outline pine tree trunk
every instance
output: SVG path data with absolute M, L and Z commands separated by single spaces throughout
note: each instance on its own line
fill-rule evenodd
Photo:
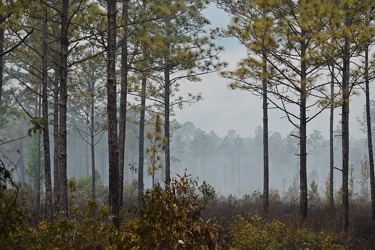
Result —
M 91 166 L 92 184 L 91 199 L 96 200 L 96 182 L 95 165 L 95 145 L 94 136 L 92 132 L 91 137 L 91 142 L 90 146 L 91 152 Z
M 41 157 L 41 131 L 39 130 L 37 130 L 37 135 L 36 133 L 37 139 L 37 181 L 36 186 L 37 192 L 37 199 L 36 203 L 37 207 L 37 211 L 40 216 L 41 212 L 41 170 L 42 166 Z M 35 116 L 40 117 L 41 115 L 41 105 L 40 90 L 38 86 L 37 106 L 36 108 L 37 110 L 37 115 Z
M 304 99 L 301 104 L 300 109 L 300 135 L 300 212 L 302 219 L 306 219 L 307 217 L 307 209 L 308 205 L 307 194 L 307 167 L 306 169 L 307 164 L 306 141 L 306 101 L 306 97 L 303 97 L 303 95 L 306 95 L 306 92 L 302 92 L 301 95 L 302 99 Z
M 92 80 L 91 85 L 91 113 L 90 117 L 91 121 L 90 120 L 91 125 L 90 132 L 90 141 L 91 161 L 91 168 L 92 182 L 91 199 L 96 200 L 96 184 L 95 165 L 95 115 L 94 94 L 95 82 L 96 81 Z
M 0 15 L 0 109 L 2 105 L 2 92 L 3 84 L 4 58 L 3 51 L 4 53 L 4 39 L 5 31 L 3 25 L 4 20 L 5 22 L 5 17 L 4 15 Z M 3 0 L 0 0 L 0 7 L 3 7 Z
M 170 147 L 170 123 L 169 125 L 170 119 L 170 72 L 168 67 L 167 65 L 165 70 L 164 68 L 164 82 L 165 80 L 164 87 L 164 113 L 165 121 L 164 125 L 165 141 L 164 145 L 165 157 L 165 181 L 167 186 L 169 186 L 171 178 L 170 171 L 170 150 L 169 145 Z M 165 64 L 168 65 L 168 63 Z
M 0 27 L 0 108 L 2 104 L 1 100 L 2 98 L 3 78 L 4 62 L 4 55 L 1 54 L 4 52 L 4 29 L 1 24 Z M 0 20 L 4 19 L 3 18 L 0 14 Z M 2 6 L 2 0 L 1 2 L 0 0 L 1 4 L 0 6 Z
M 68 98 L 67 87 L 67 81 L 68 53 L 69 41 L 67 35 L 69 22 L 68 17 L 69 0 L 63 0 L 62 3 L 61 19 L 60 50 L 60 70 L 59 74 L 60 80 L 60 88 L 59 111 L 60 118 L 59 129 L 59 177 L 60 185 L 59 189 L 60 193 L 61 210 L 62 216 L 68 217 L 68 208 L 67 165 L 67 102 Z
M 60 209 L 60 194 L 59 189 L 60 191 L 59 170 L 59 131 L 58 133 L 59 125 L 59 101 L 58 103 L 59 95 L 59 81 L 58 72 L 59 71 L 55 70 L 54 91 L 54 109 L 53 116 L 54 122 L 53 126 L 54 154 L 54 188 L 54 201 L 55 213 L 59 215 Z
M 268 91 L 267 93 L 268 84 L 267 79 L 264 78 L 263 81 L 263 90 L 262 88 L 263 93 L 262 97 L 263 101 L 263 156 L 264 174 L 263 178 L 264 180 L 263 193 L 263 208 L 264 212 L 268 212 L 269 210 L 269 164 L 268 141 Z M 267 71 L 266 57 L 263 53 L 263 73 L 266 73 Z
M 43 127 L 44 164 L 45 168 L 45 177 L 46 201 L 45 205 L 46 219 L 52 221 L 53 210 L 52 205 L 52 194 L 51 171 L 50 149 L 49 130 L 49 117 L 48 86 L 48 71 L 47 73 L 48 67 L 48 43 L 47 24 L 47 20 L 48 16 L 46 12 L 46 16 L 44 20 L 43 29 L 43 41 L 42 64 L 42 102 L 43 116 L 44 120 Z
M 332 70 L 331 75 L 332 73 L 331 83 L 330 112 L 330 163 L 329 184 L 329 199 L 330 209 L 332 213 L 334 210 L 334 187 L 333 183 L 334 179 L 334 131 L 334 106 L 335 108 L 334 99 L 334 78 L 335 80 L 334 73 L 334 66 L 332 66 Z
M 128 35 L 127 31 L 128 27 L 128 0 L 123 0 L 123 10 L 122 14 L 123 24 L 122 22 L 123 28 L 123 33 L 121 61 L 121 89 L 120 104 L 119 127 L 119 167 L 120 173 L 119 171 L 120 191 L 120 206 L 123 207 L 123 196 L 124 176 L 125 148 L 126 126 L 126 111 L 127 99 L 128 63 L 127 65 L 128 51 L 127 47 L 128 45 Z
M 370 100 L 369 71 L 369 46 L 366 46 L 365 53 L 365 84 L 366 106 L 366 121 L 367 131 L 368 149 L 370 169 L 370 180 L 371 202 L 371 214 L 372 220 L 375 220 L 375 186 L 374 165 L 373 146 L 372 137 L 371 116 L 370 104 Z
M 144 187 L 144 175 L 143 177 L 144 171 L 144 140 L 145 134 L 144 136 L 145 120 L 146 98 L 146 87 L 147 81 L 145 77 L 142 78 L 141 97 L 141 104 L 139 130 L 139 156 L 138 177 L 138 201 L 141 207 L 142 205 L 142 198 Z
M 89 158 L 91 157 L 91 144 L 87 143 L 86 143 L 84 147 L 85 147 L 85 171 L 84 175 L 87 176 L 91 175 L 90 174 L 90 170 L 91 168 L 90 166 L 90 162 Z M 86 125 L 87 132 L 86 133 L 87 138 L 86 139 L 87 142 L 91 142 L 91 132 L 89 126 L 90 128 L 90 121 L 87 120 Z
M 21 184 L 25 184 L 25 164 L 24 147 L 24 139 L 21 139 L 20 142 L 20 178 Z
M 342 90 L 342 145 L 342 194 L 343 228 L 347 231 L 349 224 L 349 189 L 348 185 L 349 181 L 349 123 L 349 71 L 350 60 L 349 49 L 349 39 L 346 37 L 344 41 L 343 59 Z
M 306 108 L 307 95 L 306 82 L 306 70 L 307 66 L 305 60 L 303 60 L 306 52 L 306 45 L 304 39 L 301 43 L 301 79 L 300 102 L 300 128 L 299 126 L 300 132 L 300 171 L 300 212 L 302 219 L 306 219 L 307 217 L 308 200 L 307 199 L 307 185 L 308 187 L 307 178 L 307 157 L 306 146 L 307 130 L 306 132 L 307 127 Z M 302 30 L 302 38 L 306 33 Z
M 119 218 L 120 200 L 119 189 L 120 191 L 119 182 L 119 174 L 117 134 L 117 129 L 116 84 L 116 70 L 115 66 L 116 56 L 116 0 L 108 0 L 107 3 L 108 30 L 107 45 L 107 102 L 108 124 L 108 128 L 109 172 L 109 204 L 111 208 L 113 218 L 112 220 L 114 225 L 119 229 Z

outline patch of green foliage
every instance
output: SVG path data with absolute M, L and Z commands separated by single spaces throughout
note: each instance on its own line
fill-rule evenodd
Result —
M 0 235 L 5 237 L 9 233 L 17 228 L 18 226 L 23 224 L 28 221 L 29 216 L 25 208 L 25 203 L 21 192 L 19 187 L 13 182 L 12 177 L 12 172 L 6 169 L 2 161 L 0 159 Z
M 204 204 L 208 204 L 209 201 L 215 199 L 216 197 L 216 192 L 213 186 L 212 186 L 205 181 L 204 180 L 202 185 L 198 187 L 199 191 L 202 193 L 203 199 Z
M 72 208 L 72 215 L 70 219 L 64 218 L 58 219 L 55 223 L 44 221 L 39 222 L 36 226 L 32 227 L 22 226 L 13 231 L 6 237 L 0 238 L 1 245 L 3 250 L 12 249 L 101 249 L 133 249 L 133 246 L 137 240 L 137 236 L 129 233 L 125 230 L 118 231 L 112 224 L 110 216 L 110 209 L 105 206 L 100 206 L 92 200 L 89 200 L 83 212 L 75 205 Z
M 203 202 L 196 193 L 197 182 L 185 175 L 178 180 L 173 179 L 167 189 L 158 184 L 144 195 L 143 208 L 139 210 L 139 216 L 135 219 L 129 220 L 118 230 L 113 226 L 109 208 L 105 206 L 99 206 L 94 200 L 89 200 L 84 209 L 80 210 L 78 205 L 71 206 L 70 218 L 61 218 L 53 222 L 43 221 L 32 227 L 25 224 L 14 224 L 14 228 L 6 235 L 0 235 L 1 250 L 16 249 L 175 249 L 179 248 L 188 249 L 214 249 L 217 244 L 217 227 L 213 220 L 204 221 L 201 217 L 201 213 L 204 208 Z M 83 183 L 78 182 L 77 186 Z
M 11 216 L 6 228 L 1 228 L 0 245 L 2 250 L 19 249 L 157 249 L 231 249 L 235 250 L 262 249 L 349 249 L 349 246 L 337 244 L 338 240 L 322 231 L 296 227 L 287 225 L 277 220 L 267 221 L 256 215 L 250 217 L 238 215 L 230 223 L 220 227 L 214 219 L 202 219 L 202 214 L 208 201 L 215 197 L 215 190 L 206 183 L 199 187 L 196 180 L 185 174 L 178 179 L 172 179 L 169 185 L 156 184 L 154 188 L 147 191 L 143 197 L 143 207 L 139 209 L 137 217 L 132 219 L 123 218 L 123 225 L 118 229 L 113 225 L 109 207 L 101 205 L 90 199 L 82 209 L 76 203 L 71 203 L 70 217 L 57 219 L 52 222 L 42 221 L 33 226 L 27 225 L 24 217 Z M 90 180 L 86 178 L 77 181 L 72 187 L 76 185 L 76 192 L 89 186 Z M 20 203 L 13 207 L 22 209 L 13 211 L 24 216 L 24 204 Z M 201 196 L 197 191 L 203 192 Z M 2 190 L 7 186 L 2 185 Z M 0 218 L 5 218 L 2 213 Z
M 69 196 L 71 204 L 76 204 L 83 208 L 88 198 L 93 198 L 91 197 L 92 187 L 92 176 L 84 176 L 76 180 L 73 178 L 68 181 L 69 192 Z M 101 179 L 100 175 L 96 170 L 95 174 L 96 190 L 96 195 L 95 200 L 99 203 L 105 203 L 108 199 L 108 187 L 104 185 Z
M 305 228 L 303 229 L 293 229 L 288 227 L 284 224 L 276 220 L 271 222 L 267 222 L 259 216 L 255 215 L 249 218 L 245 218 L 242 216 L 237 216 L 232 223 L 229 231 L 231 242 L 231 249 L 235 250 L 260 249 L 267 249 L 271 250 L 276 249 L 335 249 L 339 250 L 344 249 L 349 249 L 346 247 L 335 243 L 333 238 L 324 234 L 324 232 L 316 233 Z
M 143 201 L 144 207 L 140 210 L 139 219 L 141 223 L 138 229 L 141 241 L 140 249 L 176 249 L 180 248 L 189 249 L 214 249 L 217 245 L 217 226 L 213 220 L 203 220 L 200 215 L 204 209 L 203 201 L 198 196 L 195 192 L 197 185 L 197 181 L 184 174 L 179 180 L 173 179 L 169 185 L 164 189 L 159 183 L 153 189 L 146 192 Z
M 38 145 L 38 135 L 33 135 L 29 143 L 28 160 L 28 166 L 25 170 L 25 174 L 29 177 L 30 183 L 34 190 L 37 190 L 37 186 L 38 178 L 40 181 L 40 185 L 43 186 L 44 184 L 45 177 L 44 168 L 44 160 L 43 147 L 39 148 L 42 145 Z M 39 166 L 38 159 L 38 153 L 40 157 L 40 164 Z M 38 172 L 38 168 L 40 168 L 40 172 Z M 37 152 L 40 151 L 39 153 Z

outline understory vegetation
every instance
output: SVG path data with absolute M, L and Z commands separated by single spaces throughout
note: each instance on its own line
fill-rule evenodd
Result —
M 226 196 L 217 196 L 212 186 L 205 182 L 199 186 L 197 180 L 186 174 L 173 180 L 168 188 L 160 184 L 145 192 L 141 205 L 137 204 L 134 190 L 136 183 L 125 188 L 128 201 L 121 214 L 121 226 L 119 230 L 113 225 L 110 209 L 100 198 L 96 201 L 89 199 L 83 202 L 88 195 L 85 185 L 86 180 L 70 181 L 70 208 L 68 217 L 63 217 L 56 214 L 53 222 L 42 219 L 44 215 L 25 207 L 26 201 L 31 197 L 21 194 L 20 190 L 11 185 L 3 185 L 1 191 L 1 232 L 0 241 L 1 249 L 199 249 L 370 249 L 375 243 L 375 226 L 368 221 L 370 205 L 357 200 L 352 204 L 351 215 L 354 222 L 349 231 L 342 231 L 340 210 L 330 211 L 324 201 L 316 199 L 310 203 L 310 215 L 308 219 L 303 221 L 299 217 L 297 201 L 283 201 L 274 189 L 270 198 L 270 212 L 264 213 L 262 209 L 262 195 L 258 192 L 238 198 L 232 195 Z M 12 208 L 6 206 L 11 203 Z

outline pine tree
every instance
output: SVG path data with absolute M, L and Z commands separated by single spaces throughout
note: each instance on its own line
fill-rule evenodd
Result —
M 0 0 L 0 107 L 2 104 L 3 74 L 4 66 L 4 56 L 10 53 L 23 43 L 33 31 L 19 26 L 24 13 L 27 9 L 30 2 L 25 0 L 12 1 L 8 0 Z M 13 33 L 13 39 L 6 40 L 5 35 L 6 33 L 8 36 Z M 11 46 L 4 46 L 10 41 Z
M 153 12 L 159 18 L 155 20 L 156 29 L 152 30 L 148 35 L 147 43 L 149 46 L 148 50 L 154 61 L 154 68 L 158 70 L 150 76 L 155 85 L 149 87 L 153 88 L 156 94 L 153 98 L 157 105 L 162 111 L 164 117 L 165 149 L 165 180 L 167 184 L 170 182 L 170 175 L 171 171 L 170 160 L 170 118 L 173 113 L 173 107 L 176 106 L 182 107 L 184 103 L 194 102 L 202 99 L 199 94 L 195 96 L 189 93 L 187 97 L 180 96 L 173 98 L 179 90 L 179 85 L 181 80 L 185 79 L 189 81 L 200 81 L 199 76 L 217 71 L 225 65 L 218 62 L 218 54 L 222 49 L 214 45 L 212 37 L 208 36 L 202 36 L 205 27 L 210 22 L 202 15 L 201 11 L 207 7 L 206 1 L 197 0 L 185 1 L 154 1 L 150 7 Z
M 152 165 L 148 167 L 148 172 L 152 177 L 152 185 L 154 188 L 157 183 L 156 184 L 155 177 L 155 173 L 163 168 L 162 159 L 160 155 L 160 154 L 164 149 L 166 137 L 163 136 L 162 126 L 162 122 L 161 118 L 159 114 L 156 114 L 155 117 L 154 131 L 150 132 L 147 133 L 147 137 L 150 143 L 150 147 L 147 147 L 146 151 L 150 159 L 151 164 Z
M 90 197 L 95 201 L 95 173 L 96 169 L 95 156 L 95 147 L 100 141 L 103 135 L 105 128 L 104 120 L 105 112 L 103 103 L 105 99 L 104 90 L 105 65 L 105 61 L 102 55 L 99 55 L 91 59 L 82 62 L 74 66 L 71 71 L 74 72 L 71 77 L 74 85 L 70 86 L 70 93 L 69 100 L 72 113 L 76 114 L 76 119 L 82 122 L 85 127 L 75 126 L 81 138 L 90 146 L 91 164 L 91 182 L 92 186 Z M 82 51 L 85 58 L 90 58 L 96 54 L 98 49 L 90 46 L 86 51 Z M 89 170 L 87 168 L 87 175 Z
M 307 123 L 324 110 L 322 108 L 308 118 L 308 110 L 318 104 L 320 92 L 324 89 L 324 84 L 316 84 L 315 80 L 319 77 L 319 72 L 324 65 L 318 47 L 320 36 L 323 26 L 319 21 L 324 15 L 325 11 L 313 2 L 301 1 L 260 1 L 250 2 L 244 1 L 229 2 L 225 1 L 216 1 L 227 11 L 233 14 L 233 23 L 229 28 L 230 33 L 240 41 L 249 50 L 249 57 L 241 61 L 237 70 L 232 72 L 224 72 L 224 76 L 236 80 L 231 86 L 250 90 L 257 94 L 268 93 L 275 98 L 264 96 L 276 107 L 284 112 L 287 118 L 298 130 L 299 146 L 300 170 L 300 211 L 302 218 L 307 218 L 307 164 L 306 139 Z M 265 159 L 264 184 L 264 190 L 267 191 L 267 162 Z M 288 109 L 291 103 L 300 109 L 298 114 L 293 113 L 292 109 Z M 263 108 L 266 108 L 266 101 L 264 100 Z M 264 110 L 264 121 L 267 117 Z M 266 84 L 268 89 L 264 91 Z M 265 137 L 264 142 L 268 143 Z M 265 202 L 264 207 L 268 207 Z M 321 98 L 326 95 L 322 94 Z
M 108 28 L 107 35 L 107 104 L 108 126 L 108 142 L 109 164 L 109 204 L 111 208 L 113 219 L 113 223 L 118 229 L 120 225 L 119 221 L 120 199 L 119 175 L 118 152 L 117 112 L 116 93 L 116 68 L 115 64 L 116 60 L 116 32 L 117 28 L 116 21 L 116 15 L 117 11 L 116 4 L 116 0 L 107 0 L 107 7 Z
M 125 146 L 126 124 L 126 113 L 127 99 L 128 77 L 129 70 L 128 63 L 128 42 L 129 8 L 130 0 L 124 0 L 122 7 L 122 29 L 121 54 L 121 88 L 120 92 L 119 125 L 119 166 L 120 204 L 121 208 L 123 205 L 123 196 L 124 174 L 124 160 Z
M 240 62 L 240 68 L 231 72 L 228 71 L 221 74 L 225 77 L 235 81 L 230 85 L 233 90 L 237 88 L 245 90 L 249 90 L 258 95 L 262 95 L 263 105 L 263 195 L 263 210 L 268 213 L 269 207 L 269 165 L 268 132 L 268 102 L 269 76 L 274 69 L 268 66 L 267 59 L 269 55 L 268 51 L 275 46 L 275 42 L 272 37 L 274 21 L 272 16 L 268 14 L 271 6 L 269 3 L 262 1 L 253 1 L 245 3 L 241 3 L 241 9 L 233 8 L 233 4 L 227 5 L 219 0 L 219 5 L 233 14 L 232 23 L 228 27 L 226 35 L 235 37 L 249 50 L 249 57 Z M 250 79 L 255 79 L 255 81 L 249 80 Z
M 346 231 L 349 226 L 349 115 L 350 111 L 349 107 L 350 97 L 353 91 L 353 87 L 359 83 L 356 69 L 352 69 L 351 65 L 355 65 L 354 59 L 363 49 L 363 45 L 368 43 L 369 39 L 369 34 L 373 34 L 374 26 L 366 24 L 365 17 L 368 12 L 374 10 L 374 2 L 365 0 L 363 1 L 344 1 L 331 2 L 324 5 L 328 11 L 328 22 L 325 22 L 325 35 L 330 38 L 331 43 L 323 43 L 323 56 L 328 62 L 333 63 L 340 73 L 341 79 L 338 79 L 341 97 L 339 103 L 342 109 L 341 116 L 342 160 L 342 193 L 343 227 Z

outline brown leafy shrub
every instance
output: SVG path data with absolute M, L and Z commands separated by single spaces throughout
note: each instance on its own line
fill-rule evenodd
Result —
M 80 210 L 77 204 L 72 206 L 69 218 L 61 218 L 54 222 L 42 221 L 35 226 L 19 225 L 6 236 L 0 237 L 1 250 L 14 249 L 175 249 L 179 248 L 188 249 L 213 249 L 218 248 L 217 237 L 217 226 L 213 220 L 204 221 L 201 217 L 201 213 L 204 208 L 204 201 L 195 193 L 197 182 L 185 175 L 178 180 L 174 179 L 166 190 L 159 185 L 144 194 L 144 206 L 139 212 L 138 218 L 130 220 L 118 230 L 112 225 L 109 207 L 99 205 L 90 199 L 84 209 Z
M 140 223 L 138 230 L 140 237 L 140 249 L 178 249 L 179 247 L 185 249 L 214 249 L 217 247 L 217 226 L 213 220 L 206 221 L 201 218 L 201 214 L 204 208 L 203 202 L 195 192 L 198 183 L 185 174 L 179 180 L 173 179 L 168 187 L 164 188 L 157 184 L 154 189 L 146 192 L 143 202 L 144 206 L 140 211 L 139 221 Z
M 41 221 L 34 227 L 22 226 L 13 231 L 6 237 L 1 237 L 0 240 L 1 249 L 5 250 L 10 249 L 133 249 L 137 244 L 138 237 L 125 230 L 118 231 L 113 225 L 110 218 L 109 208 L 104 206 L 98 206 L 96 202 L 89 200 L 83 213 L 75 204 L 72 209 L 73 215 L 70 219 L 62 218 L 53 223 L 46 221 Z

